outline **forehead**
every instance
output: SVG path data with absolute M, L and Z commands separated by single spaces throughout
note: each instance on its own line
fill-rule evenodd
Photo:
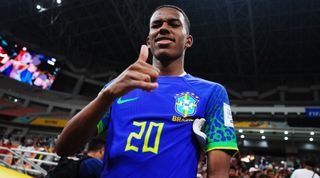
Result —
M 182 21 L 180 22 L 184 22 L 184 17 L 181 12 L 180 12 L 177 10 L 173 8 L 168 7 L 165 7 L 161 8 L 155 11 L 151 17 L 150 22 L 150 23 L 154 21 L 161 20 L 176 19 Z

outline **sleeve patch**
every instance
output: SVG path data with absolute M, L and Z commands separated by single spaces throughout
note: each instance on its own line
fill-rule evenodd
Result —
M 234 127 L 233 122 L 232 116 L 231 109 L 230 105 L 229 105 L 225 103 L 223 103 L 224 119 L 224 125 L 228 127 L 232 127 L 232 128 Z

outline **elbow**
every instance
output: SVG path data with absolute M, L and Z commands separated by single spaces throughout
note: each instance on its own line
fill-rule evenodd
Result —
M 54 150 L 54 151 L 57 155 L 61 157 L 68 156 L 67 153 L 64 152 L 63 149 L 59 149 L 59 147 L 55 147 Z
M 61 148 L 62 147 L 57 144 L 54 148 L 53 152 L 54 151 L 58 156 L 64 157 L 62 156 L 68 156 L 68 154 L 63 150 L 65 149 Z
M 69 156 L 73 154 L 71 150 L 70 151 L 70 147 L 67 146 L 67 144 L 60 143 L 62 142 L 59 140 L 58 139 L 56 143 L 53 151 L 59 156 L 63 157 L 65 156 Z
M 57 146 L 57 147 L 54 148 L 54 152 L 59 156 L 62 157 L 74 155 L 72 154 L 74 153 L 66 149 L 63 149 Z

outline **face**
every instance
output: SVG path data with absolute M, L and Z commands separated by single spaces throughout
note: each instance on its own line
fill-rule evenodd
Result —
M 152 16 L 150 20 L 150 30 L 149 35 L 147 39 L 147 44 L 155 58 L 161 61 L 166 61 L 175 60 L 183 57 L 186 48 L 191 47 L 192 43 L 192 36 L 187 33 L 187 28 L 184 17 L 179 11 L 173 8 L 164 7 L 157 10 Z

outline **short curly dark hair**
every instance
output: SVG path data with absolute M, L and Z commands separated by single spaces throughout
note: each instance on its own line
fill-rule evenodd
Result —
M 315 167 L 316 165 L 316 161 L 313 159 L 309 159 L 304 162 L 305 164 L 306 165 L 311 167 Z
M 88 151 L 97 151 L 104 147 L 105 143 L 106 142 L 102 139 L 100 138 L 96 138 L 96 137 L 92 139 L 88 144 L 87 152 Z
M 190 33 L 190 22 L 188 17 L 184 11 L 180 8 L 176 6 L 172 5 L 164 4 L 166 5 L 163 5 L 156 7 L 154 11 L 153 10 L 152 15 L 158 10 L 162 8 L 172 8 L 177 10 L 184 16 L 185 24 L 187 25 L 187 29 L 186 30 L 189 35 Z

